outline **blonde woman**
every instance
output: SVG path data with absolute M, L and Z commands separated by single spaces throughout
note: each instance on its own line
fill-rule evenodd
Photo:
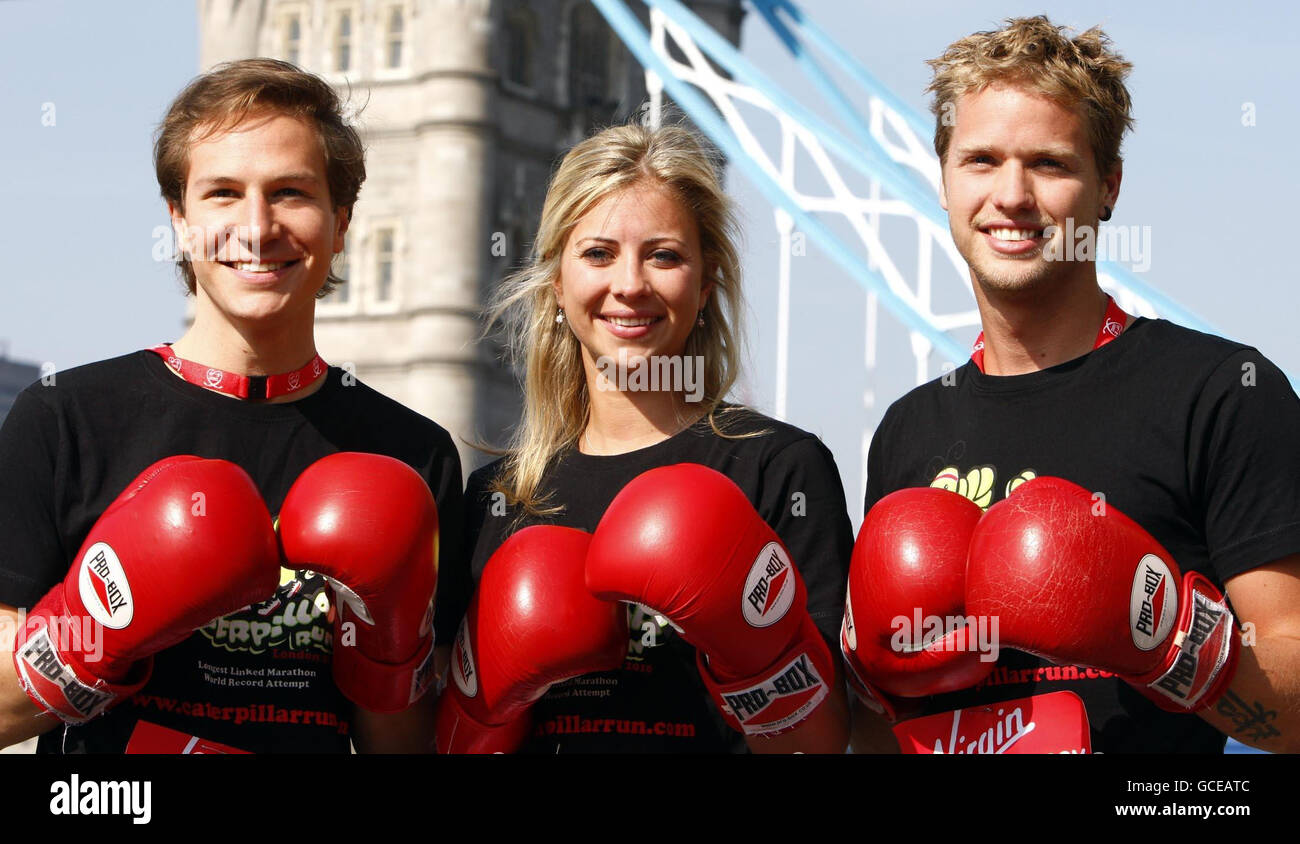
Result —
M 841 482 L 829 450 L 813 435 L 724 401 L 737 376 L 741 303 L 734 217 L 720 184 L 718 163 L 706 147 L 687 129 L 613 126 L 571 149 L 552 179 L 529 265 L 504 283 L 490 314 L 505 321 L 523 371 L 525 411 L 505 457 L 473 473 L 468 485 L 473 579 L 480 584 L 457 643 L 439 717 L 439 749 L 455 751 L 523 750 L 537 752 L 842 752 L 847 742 L 847 709 L 835 657 L 852 541 Z M 634 534 L 667 533 L 667 545 L 640 550 L 644 574 L 678 596 L 693 590 L 682 609 L 624 595 L 619 604 L 586 593 L 595 574 L 583 568 L 589 533 L 593 552 Z M 789 557 L 770 552 L 766 578 L 753 554 L 726 560 L 731 538 L 742 532 L 768 551 L 778 536 Z M 709 604 L 736 617 L 722 630 L 693 618 L 694 606 Z M 600 524 L 613 500 L 623 508 L 622 525 Z M 740 622 L 743 589 L 758 597 Z

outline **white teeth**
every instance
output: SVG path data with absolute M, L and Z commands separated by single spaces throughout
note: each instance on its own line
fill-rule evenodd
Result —
M 649 325 L 655 321 L 654 317 L 638 318 L 615 317 L 611 316 L 604 318 L 613 324 L 623 327 L 636 327 Z
M 1032 239 L 1037 236 L 1039 230 L 1032 230 L 1005 228 L 995 228 L 988 231 L 996 239 L 1003 241 L 1018 241 Z
M 232 265 L 236 270 L 248 272 L 272 272 L 286 266 L 287 262 L 279 262 L 266 264 L 254 263 L 233 263 Z

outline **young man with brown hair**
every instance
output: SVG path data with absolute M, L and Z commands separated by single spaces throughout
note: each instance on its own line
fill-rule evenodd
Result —
M 963 37 L 934 62 L 935 147 L 942 164 L 942 198 L 955 242 L 967 264 L 984 329 L 970 363 L 904 396 L 887 411 L 871 444 L 861 548 L 887 551 L 854 556 L 844 652 L 869 700 L 896 720 L 897 742 L 911 752 L 1222 751 L 1226 734 L 1263 749 L 1295 752 L 1300 743 L 1300 508 L 1300 404 L 1282 372 L 1253 348 L 1171 324 L 1124 314 L 1098 286 L 1094 256 L 1080 240 L 1115 212 L 1122 175 L 1120 140 L 1132 121 L 1124 79 L 1130 68 L 1098 28 L 1074 36 L 1043 17 L 1010 19 L 1002 30 Z M 900 597 L 884 616 L 967 615 L 1001 641 L 978 655 L 976 627 L 949 631 L 920 650 L 911 636 L 896 649 L 874 634 L 881 611 L 853 581 L 867 571 Z M 952 571 L 912 570 L 899 549 L 927 548 L 940 522 L 969 538 L 961 553 L 945 554 Z M 884 721 L 859 707 L 855 747 L 882 750 L 891 744 Z M 936 487 L 962 493 L 988 512 L 967 522 L 950 499 L 914 487 Z M 919 522 L 884 518 L 912 508 L 934 516 Z
M 459 571 L 462 481 L 457 453 L 447 431 L 323 362 L 314 346 L 314 305 L 328 288 L 365 173 L 363 147 L 329 84 L 284 62 L 256 59 L 225 64 L 191 82 L 172 105 L 159 130 L 155 151 L 156 174 L 184 255 L 180 269 L 195 300 L 193 324 L 177 342 L 73 369 L 21 393 L 0 432 L 0 527 L 9 539 L 0 572 L 0 746 L 42 733 L 40 752 L 319 752 L 431 750 L 434 661 L 430 625 L 439 555 L 447 571 Z M 449 643 L 463 607 L 438 613 L 441 641 Z M 275 533 L 266 510 L 279 516 Z

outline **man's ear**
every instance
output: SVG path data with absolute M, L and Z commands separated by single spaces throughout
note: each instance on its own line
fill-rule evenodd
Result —
M 948 211 L 948 205 L 946 197 L 946 176 L 942 161 L 941 162 L 941 169 L 939 189 L 939 202 L 942 208 L 945 212 Z
M 333 253 L 338 254 L 344 251 L 345 243 L 345 236 L 350 224 L 352 208 L 341 206 L 335 209 L 335 213 L 336 229 L 333 244 Z
M 192 251 L 188 226 L 184 216 L 184 211 L 168 200 L 167 209 L 171 223 L 177 251 L 185 257 L 190 259 Z
M 1102 179 L 1102 205 L 1113 210 L 1117 204 L 1122 178 L 1122 162 L 1117 162 L 1112 171 Z

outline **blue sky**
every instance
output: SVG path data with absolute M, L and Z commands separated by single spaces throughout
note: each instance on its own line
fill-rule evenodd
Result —
M 1176 16 L 1167 5 L 1120 2 L 973 3 L 920 1 L 888 4 L 807 0 L 801 6 L 903 98 L 921 109 L 930 59 L 952 40 L 1011 15 L 1045 12 L 1056 21 L 1081 27 L 1101 23 L 1135 68 L 1130 80 L 1138 127 L 1125 143 L 1126 168 L 1116 222 L 1151 227 L 1151 267 L 1143 276 L 1233 337 L 1255 345 L 1293 374 L 1300 373 L 1300 332 L 1296 331 L 1297 276 L 1288 226 L 1300 185 L 1293 140 L 1300 136 L 1300 67 L 1294 62 L 1300 11 L 1279 3 L 1179 3 Z M 12 0 L 0 3 L 0 109 L 6 120 L 0 138 L 7 202 L 0 206 L 0 237 L 10 260 L 0 291 L 0 339 L 11 357 L 66 367 L 130 351 L 179 335 L 184 302 L 171 265 L 152 260 L 158 229 L 166 220 L 151 169 L 151 134 L 168 101 L 197 70 L 195 3 L 176 0 Z M 795 269 L 790 421 L 823 435 L 837 456 L 851 503 L 858 492 L 861 434 L 888 402 L 909 386 L 911 363 L 898 341 L 884 347 L 874 382 L 862 370 L 863 292 L 812 245 Z M 746 222 L 745 254 L 752 352 L 745 397 L 770 411 L 775 379 L 775 234 L 770 209 L 739 175 L 729 180 Z M 808 102 L 813 99 L 760 21 L 751 16 L 744 29 L 744 52 Z M 1244 103 L 1254 103 L 1256 125 L 1242 126 Z M 875 393 L 875 411 L 862 406 L 867 389 Z

